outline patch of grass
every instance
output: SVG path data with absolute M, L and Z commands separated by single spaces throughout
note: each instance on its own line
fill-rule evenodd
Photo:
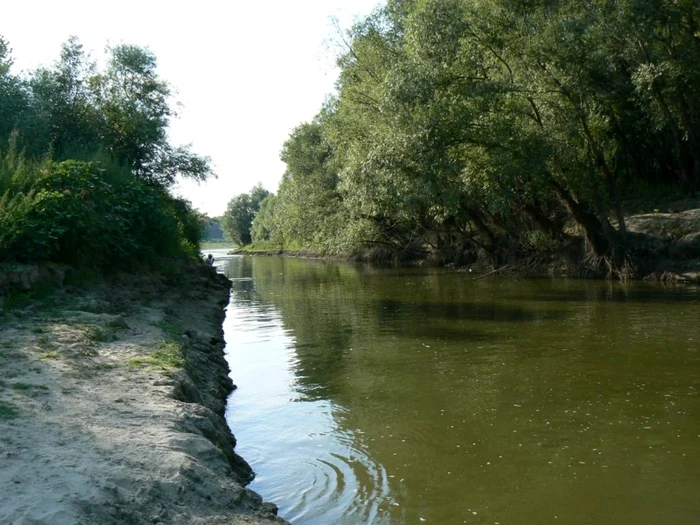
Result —
M 215 241 L 205 241 L 201 243 L 200 248 L 203 251 L 213 249 L 233 249 L 238 246 L 231 241 L 224 240 L 219 242 Z
M 5 292 L 3 299 L 3 308 L 9 312 L 12 311 L 15 315 L 20 314 L 17 310 L 21 310 L 30 305 L 34 306 L 42 310 L 51 310 L 56 307 L 55 300 L 52 295 L 55 291 L 55 286 L 48 282 L 35 282 L 30 290 L 12 289 Z
M 17 382 L 10 385 L 12 389 L 16 390 L 25 395 L 32 398 L 35 398 L 49 390 L 47 386 L 41 385 L 34 385 L 26 383 Z
M 259 241 L 237 248 L 236 251 L 240 253 L 278 253 L 282 251 L 286 248 L 289 249 L 281 244 L 274 243 L 269 241 Z
M 183 368 L 185 363 L 181 345 L 172 342 L 162 341 L 150 356 L 133 358 L 126 363 L 131 368 L 156 368 L 165 370 L 169 370 Z
M 50 351 L 39 355 L 38 358 L 40 360 L 49 360 L 58 359 L 60 358 L 60 354 L 56 351 Z
M 15 310 L 24 308 L 32 302 L 32 298 L 30 293 L 24 291 L 18 290 L 9 290 L 6 294 L 4 298 L 4 308 L 9 311 L 10 310 Z
M 17 418 L 19 415 L 19 411 L 14 407 L 12 405 L 0 402 L 0 420 L 8 420 Z
M 94 357 L 98 355 L 99 355 L 99 353 L 94 347 L 90 346 L 80 348 L 74 353 L 78 356 L 83 357 Z
M 37 345 L 41 346 L 45 346 L 48 345 L 49 341 L 49 340 L 48 336 L 42 336 L 38 338 L 37 339 Z
M 183 332 L 180 326 L 170 323 L 166 321 L 162 321 L 156 324 L 167 336 L 172 338 L 176 338 L 180 336 Z
M 92 326 L 83 330 L 85 337 L 90 344 L 94 344 L 107 341 L 111 341 L 116 339 L 116 330 L 113 329 L 100 327 L 96 326 Z

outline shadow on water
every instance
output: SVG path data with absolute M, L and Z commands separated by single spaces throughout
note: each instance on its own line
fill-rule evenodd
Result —
M 259 473 L 253 488 L 280 505 L 283 515 L 301 525 L 387 523 L 520 523 L 615 524 L 690 523 L 700 516 L 697 443 L 700 422 L 692 416 L 700 411 L 700 330 L 700 302 L 688 299 L 695 293 L 640 285 L 622 287 L 608 283 L 555 281 L 474 281 L 463 275 L 429 270 L 383 270 L 347 264 L 272 258 L 234 258 L 225 262 L 234 286 L 225 335 L 234 379 L 240 388 L 231 397 L 230 420 L 239 441 L 239 451 Z
M 697 302 L 700 298 L 700 287 L 670 284 L 664 285 L 652 283 L 636 282 L 627 283 L 592 281 L 578 281 L 558 288 L 548 281 L 540 286 L 530 284 L 530 291 L 526 294 L 521 293 L 508 296 L 515 302 L 524 301 L 578 303 L 592 301 L 599 302 L 656 303 Z
M 521 307 L 496 303 L 482 302 L 423 302 L 419 303 L 389 299 L 381 299 L 377 306 L 381 320 L 394 321 L 404 318 L 414 321 L 427 322 L 450 320 L 522 322 L 544 320 L 559 320 L 569 315 L 564 310 L 555 310 L 533 311 Z

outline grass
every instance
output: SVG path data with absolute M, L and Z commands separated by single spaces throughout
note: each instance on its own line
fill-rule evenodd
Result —
M 35 282 L 30 290 L 10 289 L 4 292 L 2 296 L 3 301 L 3 309 L 9 312 L 12 311 L 15 313 L 31 305 L 36 306 L 43 310 L 49 310 L 55 308 L 57 305 L 51 295 L 55 291 L 55 286 L 47 282 Z
M 183 331 L 181 327 L 177 325 L 170 323 L 166 321 L 162 321 L 156 324 L 166 335 L 172 338 L 176 338 L 180 336 Z
M 4 299 L 4 309 L 9 310 L 15 310 L 24 308 L 32 303 L 32 296 L 28 292 L 16 290 L 10 290 L 6 292 Z
M 21 382 L 11 383 L 10 387 L 18 392 L 31 398 L 35 398 L 43 393 L 45 394 L 49 390 L 47 386 L 41 385 L 35 385 Z
M 1 402 L 0 403 L 0 420 L 7 420 L 14 419 L 19 416 L 18 410 L 11 405 Z
M 112 341 L 117 339 L 117 330 L 109 327 L 105 328 L 97 326 L 92 326 L 87 328 L 83 329 L 83 333 L 85 337 L 89 344 L 95 344 L 108 341 Z
M 250 244 L 237 248 L 236 253 L 255 254 L 276 254 L 284 252 L 288 254 L 303 253 L 307 253 L 320 254 L 325 252 L 321 247 L 304 246 L 295 242 L 288 242 L 283 244 L 270 241 L 255 241 Z
M 131 368 L 155 368 L 165 370 L 169 370 L 183 368 L 185 363 L 181 345 L 172 342 L 162 341 L 150 356 L 133 358 L 127 362 L 127 366 Z
M 237 252 L 238 251 L 244 253 L 267 253 L 271 252 L 276 253 L 284 250 L 286 248 L 281 244 L 274 243 L 267 241 L 258 241 L 242 247 L 238 248 Z
M 225 241 L 205 241 L 201 243 L 200 248 L 201 251 L 212 249 L 233 249 L 237 247 L 235 243 L 231 241 L 223 240 Z

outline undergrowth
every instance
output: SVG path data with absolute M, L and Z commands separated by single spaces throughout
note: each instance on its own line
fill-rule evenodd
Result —
M 149 356 L 132 358 L 127 362 L 127 366 L 131 368 L 153 368 L 165 370 L 170 370 L 183 368 L 185 363 L 182 346 L 172 342 L 162 341 Z

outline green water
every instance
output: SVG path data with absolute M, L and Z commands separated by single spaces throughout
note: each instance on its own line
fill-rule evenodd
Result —
M 251 487 L 280 506 L 280 514 L 296 524 L 625 524 L 700 524 L 700 291 L 696 288 L 559 280 L 473 280 L 470 275 L 423 269 L 389 270 L 329 262 L 288 259 L 229 257 L 216 262 L 234 283 L 226 324 L 227 354 L 238 389 L 230 397 L 228 419 L 238 439 L 237 451 L 251 463 L 258 476 Z

